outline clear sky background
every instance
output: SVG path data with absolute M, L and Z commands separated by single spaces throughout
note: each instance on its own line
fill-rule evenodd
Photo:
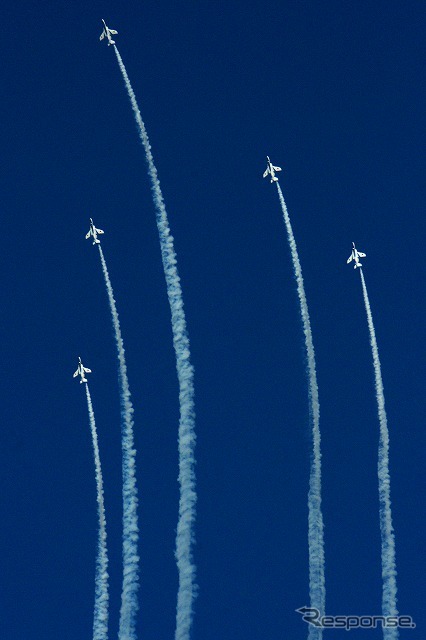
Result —
M 79 354 L 93 371 L 89 382 L 97 422 L 104 477 L 110 563 L 110 637 L 117 637 L 121 587 L 121 453 L 117 358 L 98 252 L 85 238 L 90 216 L 105 233 L 102 240 L 121 320 L 135 414 L 141 557 L 138 638 L 168 640 L 174 637 L 177 575 L 173 553 L 178 503 L 177 464 L 178 390 L 168 306 L 153 205 L 141 145 L 113 50 L 99 41 L 101 18 L 120 32 L 116 39 L 147 126 L 175 240 L 195 369 L 198 507 L 195 556 L 199 588 L 193 628 L 193 640 L 306 639 L 307 627 L 294 610 L 308 603 L 307 500 L 310 438 L 304 344 L 288 244 L 275 187 L 262 178 L 267 153 L 283 170 L 280 176 L 302 263 L 316 352 L 321 413 L 327 604 L 329 614 L 380 614 L 381 574 L 377 479 L 378 424 L 371 353 L 359 274 L 346 264 L 353 240 L 366 255 L 364 272 L 371 302 L 381 360 L 391 442 L 391 492 L 396 541 L 399 611 L 414 617 L 418 629 L 401 633 L 401 638 L 425 639 L 424 395 L 425 391 L 424 187 L 421 154 L 424 149 L 424 18 L 420 1 L 230 2 L 58 2 L 17 2 L 1 9 L 0 121 L 1 265 L 2 392 L 1 415 L 0 637 L 4 640 L 90 638 L 92 630 L 97 523 L 94 465 L 84 389 L 72 377 Z M 381 638 L 380 631 L 359 631 L 354 637 Z M 344 632 L 328 632 L 339 640 Z

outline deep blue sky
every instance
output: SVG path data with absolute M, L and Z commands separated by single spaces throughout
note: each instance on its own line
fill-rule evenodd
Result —
M 2 385 L 0 575 L 0 635 L 3 640 L 91 638 L 97 522 L 93 458 L 84 390 L 72 378 L 78 354 L 91 369 L 90 387 L 97 421 L 105 486 L 111 578 L 111 638 L 116 637 L 121 587 L 121 498 L 120 427 L 116 353 L 98 253 L 84 238 L 90 216 L 105 232 L 102 240 L 121 319 L 135 412 L 141 539 L 139 640 L 169 640 L 174 634 L 177 575 L 173 554 L 178 502 L 177 469 L 178 390 L 168 308 L 153 206 L 141 147 L 113 50 L 99 41 L 102 17 L 120 32 L 116 39 L 147 125 L 176 243 L 196 377 L 198 511 L 195 550 L 199 588 L 193 635 L 196 640 L 304 639 L 308 630 L 294 610 L 308 602 L 307 503 L 310 439 L 303 338 L 287 240 L 275 188 L 262 178 L 267 153 L 284 170 L 279 176 L 299 248 L 316 348 L 321 410 L 327 601 L 328 614 L 380 614 L 381 577 L 376 466 L 378 425 L 370 347 L 358 273 L 346 264 L 353 239 L 367 255 L 364 264 L 381 357 L 391 442 L 391 488 L 397 552 L 399 610 L 414 617 L 419 627 L 400 638 L 424 638 L 424 414 L 424 190 L 422 172 L 424 87 L 421 2 L 367 1 L 231 2 L 59 2 L 23 2 L 2 9 L 0 132 L 3 165 L 0 174 L 2 251 L 1 270 Z M 380 632 L 352 632 L 355 637 L 380 638 Z

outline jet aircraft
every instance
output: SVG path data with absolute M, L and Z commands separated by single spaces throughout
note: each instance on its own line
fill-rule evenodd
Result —
M 90 218 L 90 227 L 89 231 L 84 238 L 89 239 L 91 235 L 92 237 L 93 235 L 93 245 L 98 244 L 100 244 L 100 240 L 97 237 L 98 234 L 103 234 L 104 232 L 103 230 L 99 229 L 97 229 L 94 225 L 92 218 Z
M 118 33 L 116 30 L 110 29 L 107 26 L 103 18 L 102 20 L 104 27 L 103 31 L 100 37 L 100 41 L 101 40 L 106 36 L 108 41 L 108 46 L 116 44 L 114 43 L 116 42 L 112 40 L 111 35 L 112 34 L 114 35 Z
M 77 369 L 73 375 L 74 378 L 78 376 L 79 374 L 81 377 L 80 384 L 83 383 L 87 383 L 87 379 L 86 379 L 84 374 L 87 373 L 91 373 L 91 371 L 89 368 L 85 368 L 82 363 L 81 358 L 82 357 L 79 357 L 79 361 Z
M 283 170 L 279 167 L 272 165 L 272 164 L 269 157 L 267 155 L 267 168 L 263 174 L 264 179 L 269 173 L 271 176 L 271 183 L 276 181 L 277 183 L 278 179 L 275 175 L 275 171 L 279 171 Z
M 350 256 L 347 261 L 347 265 L 348 264 L 353 260 L 355 261 L 354 268 L 355 269 L 362 266 L 362 265 L 359 261 L 360 256 L 361 258 L 366 257 L 366 254 L 358 251 L 355 246 L 354 241 L 353 244 L 352 242 L 353 246 L 352 252 Z

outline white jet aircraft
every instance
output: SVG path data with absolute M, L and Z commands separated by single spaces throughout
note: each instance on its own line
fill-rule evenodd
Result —
M 267 168 L 263 175 L 264 179 L 269 173 L 271 176 L 271 183 L 276 181 L 277 183 L 278 179 L 275 175 L 275 171 L 279 171 L 283 170 L 279 167 L 272 165 L 272 164 L 269 157 L 267 155 Z
M 366 257 L 366 254 L 358 251 L 355 246 L 354 241 L 353 244 L 352 242 L 353 246 L 352 252 L 350 256 L 347 261 L 347 265 L 348 264 L 353 260 L 355 261 L 354 268 L 355 269 L 362 266 L 362 265 L 359 261 L 360 256 L 361 258 Z
M 104 27 L 103 31 L 100 37 L 100 41 L 101 40 L 106 36 L 108 41 L 108 46 L 116 44 L 114 43 L 116 42 L 112 40 L 111 35 L 112 34 L 114 35 L 118 33 L 116 30 L 110 29 L 107 26 L 103 18 L 102 20 Z
M 92 245 L 99 244 L 100 244 L 100 240 L 97 237 L 98 234 L 103 234 L 104 232 L 103 230 L 99 229 L 97 229 L 94 225 L 92 218 L 90 218 L 90 227 L 89 231 L 84 238 L 89 239 L 92 235 L 94 240 Z
M 79 357 L 79 361 L 77 369 L 73 375 L 74 378 L 78 376 L 79 374 L 81 377 L 80 384 L 83 383 L 87 383 L 87 379 L 86 379 L 84 374 L 87 373 L 91 373 L 91 371 L 89 368 L 85 368 L 82 363 L 81 358 L 82 357 Z

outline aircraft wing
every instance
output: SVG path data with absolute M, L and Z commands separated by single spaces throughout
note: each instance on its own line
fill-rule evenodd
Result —
M 267 178 L 267 176 L 269 172 L 269 168 L 267 168 L 263 174 L 264 179 L 266 176 Z
M 273 166 L 274 170 L 276 171 L 280 171 L 283 169 L 279 168 L 281 167 Z
M 104 30 L 101 35 L 100 38 L 101 41 L 105 36 L 105 30 Z
M 361 252 L 358 252 L 358 256 L 361 257 L 366 257 L 366 254 Z
M 79 375 L 79 370 L 77 369 L 73 375 L 74 378 L 77 377 L 78 373 Z
M 111 29 L 109 29 L 109 33 L 114 35 L 118 34 L 118 31 Z
M 348 265 L 353 259 L 353 252 L 348 259 L 347 262 Z
M 96 229 L 96 232 L 99 234 L 104 234 L 104 231 L 100 229 Z
M 91 230 L 88 230 L 90 231 L 86 234 L 85 238 L 88 239 L 89 239 L 91 234 Z
M 84 367 L 83 367 L 84 372 L 89 373 L 93 372 L 88 368 Z

